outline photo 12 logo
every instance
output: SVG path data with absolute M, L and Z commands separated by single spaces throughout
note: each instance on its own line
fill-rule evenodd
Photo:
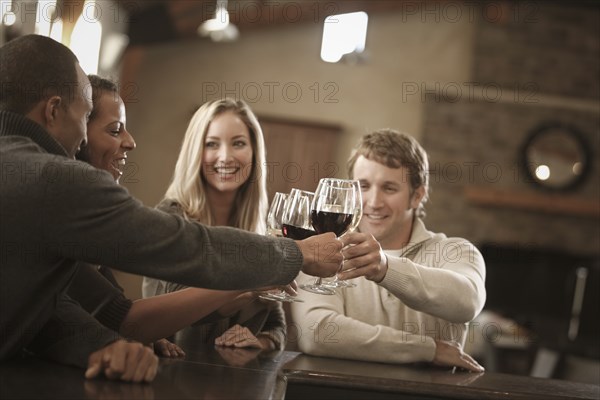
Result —
M 535 23 L 539 20 L 538 15 L 540 6 L 538 2 L 530 1 L 509 2 L 503 1 L 432 1 L 422 0 L 420 1 L 402 1 L 401 7 L 402 13 L 402 22 L 417 18 L 422 23 L 432 22 L 439 23 L 458 23 L 462 21 L 473 23 L 479 20 L 489 23 L 504 23 L 508 22 Z
M 263 102 L 272 103 L 279 102 L 296 103 L 304 99 L 305 100 L 317 103 L 339 103 L 338 95 L 339 87 L 337 83 L 333 82 L 312 82 L 308 84 L 290 81 L 286 82 L 269 81 L 259 82 L 252 81 L 243 83 L 239 82 L 203 82 L 201 90 L 203 102 L 220 98 L 229 98 L 242 99 L 248 103 L 254 103 Z
M 520 103 L 537 103 L 540 101 L 537 95 L 540 90 L 539 85 L 535 82 L 518 83 L 508 87 L 495 82 L 479 82 L 467 81 L 465 82 L 402 82 L 401 91 L 401 101 L 405 103 L 416 99 L 422 103 L 429 101 L 454 103 L 461 101 L 473 102 L 480 101 L 491 103 L 507 102 Z

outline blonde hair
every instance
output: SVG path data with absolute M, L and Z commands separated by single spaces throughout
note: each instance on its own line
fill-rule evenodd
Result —
M 405 133 L 396 131 L 392 129 L 380 129 L 362 137 L 357 144 L 347 162 L 347 169 L 348 175 L 352 178 L 355 163 L 359 156 L 363 156 L 367 159 L 377 162 L 391 168 L 397 168 L 404 167 L 408 170 L 410 185 L 410 196 L 412 197 L 414 193 L 419 187 L 423 186 L 426 191 L 416 211 L 417 217 L 423 218 L 426 216 L 424 205 L 427 201 L 429 196 L 429 166 L 427 154 L 421 145 L 411 136 Z
M 186 217 L 208 225 L 213 225 L 214 221 L 210 204 L 207 200 L 206 191 L 206 182 L 201 173 L 202 161 L 205 138 L 210 124 L 216 116 L 226 112 L 233 112 L 243 121 L 248 128 L 253 151 L 253 157 L 251 171 L 245 183 L 238 189 L 234 203 L 232 214 L 228 225 L 238 228 L 258 233 L 266 233 L 266 216 L 268 205 L 266 182 L 266 171 L 261 170 L 266 164 L 266 154 L 263 134 L 256 117 L 244 101 L 226 98 L 205 103 L 195 113 L 189 123 L 182 145 L 172 180 L 165 194 L 165 199 L 177 201 Z

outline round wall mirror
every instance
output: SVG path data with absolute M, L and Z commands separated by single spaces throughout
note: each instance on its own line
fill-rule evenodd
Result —
M 532 182 L 541 187 L 553 190 L 565 190 L 572 189 L 584 181 L 590 170 L 591 159 L 590 150 L 582 133 L 574 127 L 559 123 L 549 123 L 534 129 L 529 135 L 522 149 L 521 154 L 522 163 L 526 174 Z

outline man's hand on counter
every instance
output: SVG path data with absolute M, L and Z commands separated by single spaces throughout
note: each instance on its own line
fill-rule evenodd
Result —
M 115 380 L 120 380 L 130 382 L 150 382 L 155 378 L 158 368 L 158 359 L 151 348 L 145 346 L 137 342 L 128 342 L 122 339 L 114 342 L 91 354 L 88 360 L 88 368 L 85 373 L 85 377 L 88 379 L 94 378 L 103 373 L 108 379 Z
M 440 340 L 436 340 L 436 349 L 434 358 L 432 362 L 435 365 L 441 366 L 458 367 L 473 372 L 483 372 L 484 368 L 468 354 L 463 352 L 462 348 L 458 343 Z

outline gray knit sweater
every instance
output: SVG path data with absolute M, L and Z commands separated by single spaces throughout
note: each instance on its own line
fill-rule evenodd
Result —
M 115 339 L 115 334 L 103 327 L 77 305 L 62 294 L 74 273 L 77 260 L 113 267 L 124 271 L 194 286 L 216 289 L 248 289 L 256 287 L 287 284 L 299 273 L 303 257 L 293 240 L 270 238 L 230 228 L 209 228 L 144 206 L 128 194 L 127 190 L 116 184 L 110 174 L 66 157 L 65 151 L 40 125 L 18 114 L 0 110 L 0 360 L 10 357 L 25 347 L 46 349 L 45 354 L 59 361 L 84 366 L 89 354 Z

